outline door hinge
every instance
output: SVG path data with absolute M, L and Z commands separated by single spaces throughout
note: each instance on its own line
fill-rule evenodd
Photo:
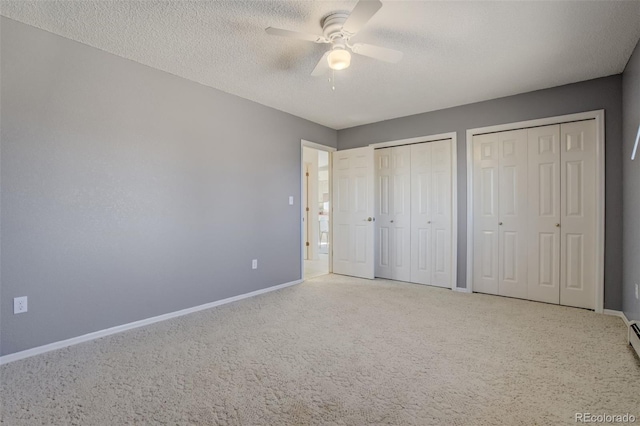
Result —
M 310 244 L 309 242 L 306 242 L 306 245 L 307 247 L 311 245 Z

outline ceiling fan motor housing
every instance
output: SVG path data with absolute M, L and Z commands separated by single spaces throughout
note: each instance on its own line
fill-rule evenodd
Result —
M 349 14 L 345 12 L 335 12 L 328 15 L 322 19 L 323 34 L 327 39 L 332 40 L 339 38 L 344 38 L 346 34 L 343 33 L 342 28 L 344 24 L 349 16 Z

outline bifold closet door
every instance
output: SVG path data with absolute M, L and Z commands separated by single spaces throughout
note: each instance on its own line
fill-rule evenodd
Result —
M 596 128 L 595 119 L 576 122 L 474 136 L 473 143 L 473 213 L 474 232 L 473 279 L 474 291 L 591 309 L 595 309 L 597 208 L 596 161 Z
M 375 150 L 376 186 L 376 264 L 375 273 L 377 277 L 406 281 L 410 280 L 411 267 L 410 248 L 411 234 L 410 207 L 411 203 L 410 180 L 410 146 L 400 146 Z
M 411 282 L 444 287 L 451 287 L 451 264 L 452 260 L 451 245 L 452 220 L 451 167 L 451 140 L 438 141 L 411 145 L 411 278 Z
M 561 195 L 560 246 L 560 304 L 568 306 L 595 309 L 596 263 L 596 224 L 597 192 L 595 171 L 596 167 L 596 129 L 595 120 L 583 121 L 561 124 L 560 129 L 561 147 L 560 145 L 561 168 L 560 191 Z
M 528 209 L 527 190 L 527 130 L 516 130 L 475 136 L 473 141 L 474 169 L 473 207 L 474 223 L 474 291 L 511 297 L 527 298 L 527 213 Z
M 528 180 L 530 209 L 529 214 L 529 238 L 528 299 L 538 301 L 558 304 L 560 300 L 560 225 L 561 219 L 560 196 L 560 125 L 553 125 L 528 129 L 529 175 Z

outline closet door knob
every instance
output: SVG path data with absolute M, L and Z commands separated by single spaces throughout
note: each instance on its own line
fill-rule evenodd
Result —
M 499 222 L 499 225 L 502 226 L 503 224 L 503 222 Z
M 560 226 L 559 222 L 558 224 L 557 222 L 555 226 L 559 228 Z
M 390 223 L 394 223 L 394 220 L 391 220 Z
M 431 221 L 426 222 L 429 224 L 431 224 Z

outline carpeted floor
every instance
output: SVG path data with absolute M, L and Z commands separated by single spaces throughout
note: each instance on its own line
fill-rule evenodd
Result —
M 58 424 L 91 425 L 158 424 L 287 425 L 324 424 L 349 425 L 384 424 L 403 425 L 529 425 L 574 424 L 575 412 L 618 414 L 631 413 L 640 419 L 640 362 L 625 341 L 626 329 L 619 318 L 558 306 L 380 280 L 372 281 L 328 275 L 276 292 L 1 366 L 1 420 L 6 425 Z

